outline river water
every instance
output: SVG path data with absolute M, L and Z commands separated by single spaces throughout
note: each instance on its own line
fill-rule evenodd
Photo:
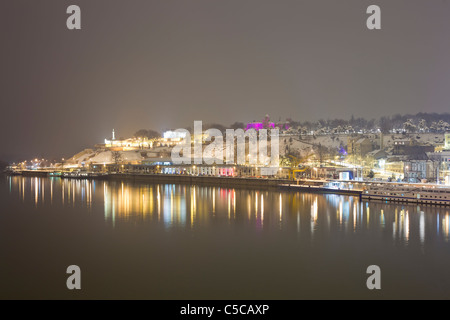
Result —
M 164 184 L 0 176 L 0 299 L 41 299 L 347 299 L 371 299 L 450 298 L 450 276 L 449 207 L 405 205 L 363 201 L 350 196 L 299 193 L 284 191 Z M 68 290 L 66 268 L 75 264 L 81 268 L 81 290 Z M 381 290 L 369 290 L 366 285 L 369 265 L 379 265 Z

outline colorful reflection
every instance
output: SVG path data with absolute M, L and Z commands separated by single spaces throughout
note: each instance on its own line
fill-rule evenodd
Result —
M 44 206 L 80 207 L 103 212 L 105 222 L 115 227 L 125 223 L 145 222 L 156 223 L 165 228 L 206 228 L 211 225 L 226 222 L 223 226 L 242 225 L 250 225 L 253 229 L 262 231 L 273 230 L 296 233 L 301 237 L 313 239 L 326 239 L 332 231 L 348 235 L 357 234 L 371 239 L 388 238 L 400 245 L 407 245 L 417 243 L 424 245 L 437 239 L 448 241 L 450 225 L 449 207 L 403 205 L 374 202 L 361 202 L 358 198 L 338 195 L 330 195 L 282 192 L 278 190 L 253 190 L 218 187 L 169 184 L 156 184 L 51 178 L 33 178 L 14 176 L 5 177 L 10 197 L 15 197 L 23 203 L 30 204 L 35 207 Z

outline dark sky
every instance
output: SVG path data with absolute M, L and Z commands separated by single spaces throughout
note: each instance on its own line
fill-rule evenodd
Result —
M 450 2 L 442 0 L 398 0 L 394 1 L 332 0 L 258 0 L 56 1 L 5 1 L 0 3 L 1 65 L 0 159 L 19 160 L 23 157 L 67 157 L 84 148 L 100 142 L 115 128 L 119 136 L 127 137 L 140 128 L 164 129 L 190 126 L 196 120 L 226 124 L 260 119 L 267 113 L 274 119 L 290 117 L 299 121 L 323 118 L 350 118 L 351 114 L 371 118 L 398 113 L 435 112 L 449 112 L 450 87 Z M 74 3 L 81 7 L 82 30 L 72 32 L 66 28 L 66 7 Z M 371 31 L 366 28 L 366 8 L 371 4 L 380 5 L 382 12 L 382 30 Z

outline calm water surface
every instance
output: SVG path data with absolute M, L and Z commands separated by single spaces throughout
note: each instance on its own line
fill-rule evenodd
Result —
M 62 180 L 58 178 L 33 178 L 0 176 L 0 298 L 67 299 L 75 298 L 124 299 L 255 299 L 402 298 L 450 298 L 450 272 L 449 207 L 404 205 L 369 202 L 345 196 L 183 185 L 79 180 Z M 66 267 L 73 264 L 80 266 L 82 287 L 79 292 L 66 289 Z M 381 290 L 368 290 L 366 268 L 373 264 L 381 267 Z

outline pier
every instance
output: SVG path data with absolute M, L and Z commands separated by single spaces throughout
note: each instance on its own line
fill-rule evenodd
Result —
M 290 184 L 280 184 L 280 189 L 288 190 L 298 192 L 324 193 L 333 194 L 347 195 L 361 197 L 363 190 L 354 189 L 338 188 L 332 188 L 324 186 L 309 185 L 303 184 L 304 185 Z

